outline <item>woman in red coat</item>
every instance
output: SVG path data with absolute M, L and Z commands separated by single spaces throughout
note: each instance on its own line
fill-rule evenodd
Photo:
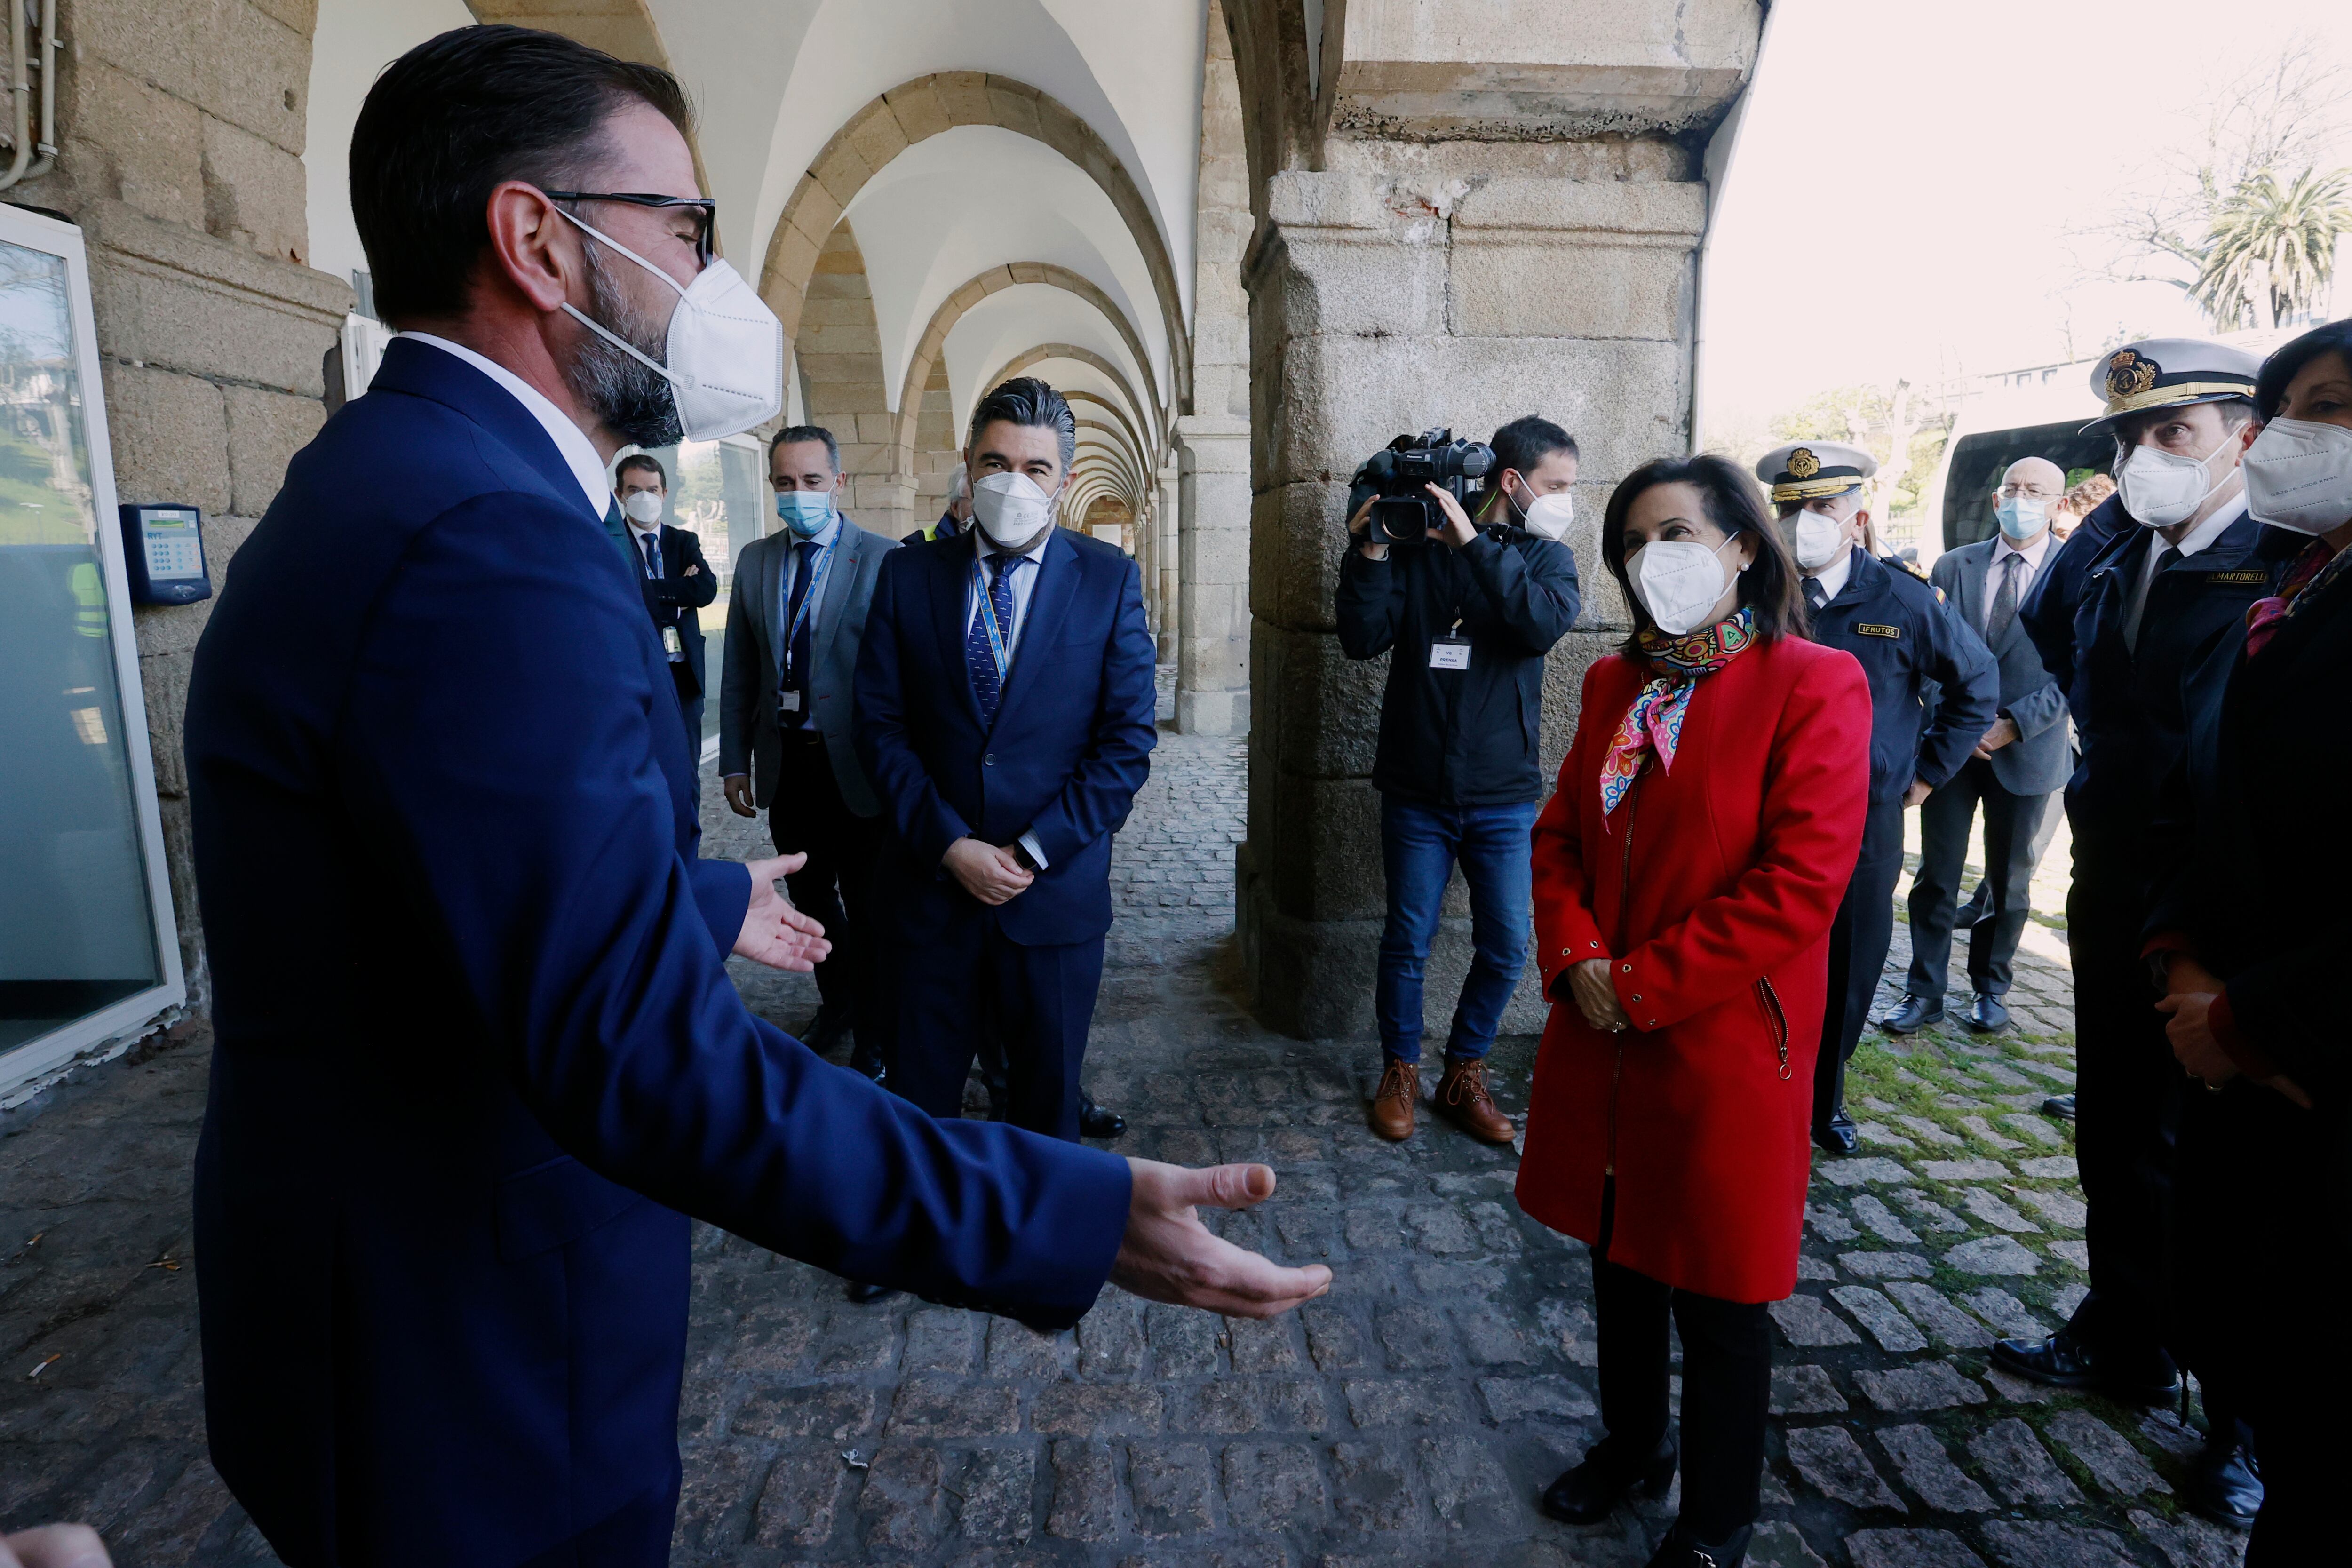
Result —
M 1738 1564 L 1757 1511 L 1769 1389 L 1769 1303 L 1792 1291 L 1809 1168 L 1811 1083 L 1824 1005 L 1827 935 L 1855 863 L 1865 807 L 1872 710 L 1865 677 L 1851 655 L 1808 642 L 1794 566 L 1752 480 L 1727 459 L 1706 456 L 1649 463 L 1617 487 L 1602 521 L 1601 554 L 1634 607 L 1634 637 L 1587 673 L 1578 732 L 1533 835 L 1535 927 L 1544 984 L 1554 1004 L 1537 1066 L 1517 1195 L 1526 1213 L 1591 1245 L 1598 1324 L 1602 1440 L 1544 1495 L 1546 1511 L 1576 1523 L 1599 1520 L 1633 1486 L 1664 1491 L 1678 1460 L 1668 1436 L 1668 1312 L 1684 1342 L 1682 1513 L 1652 1565 Z

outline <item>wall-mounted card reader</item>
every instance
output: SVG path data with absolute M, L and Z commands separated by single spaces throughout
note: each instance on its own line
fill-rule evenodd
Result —
M 120 506 L 130 596 L 136 603 L 172 605 L 188 604 L 209 597 L 213 592 L 204 559 L 200 510 L 193 506 L 158 503 Z

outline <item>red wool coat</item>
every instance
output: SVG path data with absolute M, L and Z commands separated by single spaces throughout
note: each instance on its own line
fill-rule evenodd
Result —
M 1602 958 L 1633 1028 L 1618 1035 L 1591 1028 L 1573 1003 L 1554 1002 L 1537 1064 L 1517 1192 L 1522 1209 L 1547 1226 L 1591 1243 L 1598 1240 L 1604 1175 L 1616 1178 L 1611 1260 L 1675 1287 L 1744 1303 L 1780 1300 L 1792 1291 L 1808 1177 L 1813 1068 L 1825 1005 L 1828 932 L 1855 866 L 1866 805 L 1873 707 L 1864 672 L 1851 654 L 1789 637 L 1755 645 L 1701 682 L 1691 699 L 1671 772 L 1649 764 L 1609 818 L 1601 815 L 1598 775 L 1612 733 L 1647 677 L 1636 664 L 1612 655 L 1587 672 L 1577 735 L 1533 835 L 1534 925 L 1545 994 L 1572 963 Z

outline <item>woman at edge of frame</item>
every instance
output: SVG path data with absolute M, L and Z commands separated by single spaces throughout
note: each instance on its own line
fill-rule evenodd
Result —
M 1632 606 L 1634 634 L 1586 673 L 1578 730 L 1532 837 L 1538 958 L 1552 1008 L 1536 1068 L 1517 1197 L 1528 1215 L 1591 1247 L 1603 1438 L 1543 1494 L 1544 1510 L 1569 1522 L 1595 1522 L 1635 1488 L 1661 1496 L 1681 1464 L 1681 1511 L 1650 1568 L 1737 1568 L 1757 1518 L 1771 1375 L 1767 1304 L 1793 1291 L 1810 1161 L 1813 1065 L 1825 1003 L 1828 933 L 1857 858 L 1868 787 L 1872 705 L 1864 672 L 1852 655 L 1809 642 L 1797 572 L 1758 487 L 1727 458 L 1706 455 L 1648 463 L 1618 486 L 1603 517 L 1601 552 Z M 1684 1342 L 1681 1450 L 1667 1438 L 1670 1314 Z
M 2226 1388 L 2250 1425 L 2266 1492 L 2246 1550 L 2248 1568 L 2339 1560 L 2347 1539 L 2336 1494 L 2352 1460 L 2352 1373 L 2334 1347 L 2352 1290 L 2352 1009 L 2340 976 L 2352 927 L 2333 891 L 2352 874 L 2344 835 L 2331 823 L 2326 785 L 2343 776 L 2352 733 L 2352 318 L 2319 327 L 2279 347 L 2262 366 L 2254 398 L 2261 430 L 2244 456 L 2249 512 L 2257 521 L 2311 540 L 2188 678 L 2192 687 L 2188 750 L 2168 780 L 2159 808 L 2147 952 L 2176 1058 L 2211 1092 L 2189 1096 L 2180 1122 L 2175 1223 L 2188 1360 L 2201 1380 Z

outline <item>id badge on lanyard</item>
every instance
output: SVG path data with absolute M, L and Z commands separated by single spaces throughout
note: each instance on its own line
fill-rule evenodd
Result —
M 1468 670 L 1471 663 L 1471 642 L 1460 630 L 1461 622 L 1457 616 L 1451 629 L 1432 640 L 1429 668 L 1447 670 Z
M 811 574 L 811 581 L 802 595 L 799 613 L 793 616 L 785 633 L 782 647 L 782 661 L 787 671 L 791 672 L 791 653 L 802 626 L 809 617 L 821 592 L 832 554 L 840 542 L 837 536 L 834 542 L 825 546 L 820 553 Z M 783 713 L 796 713 L 801 710 L 803 700 L 803 691 L 795 686 L 780 689 L 779 708 Z

